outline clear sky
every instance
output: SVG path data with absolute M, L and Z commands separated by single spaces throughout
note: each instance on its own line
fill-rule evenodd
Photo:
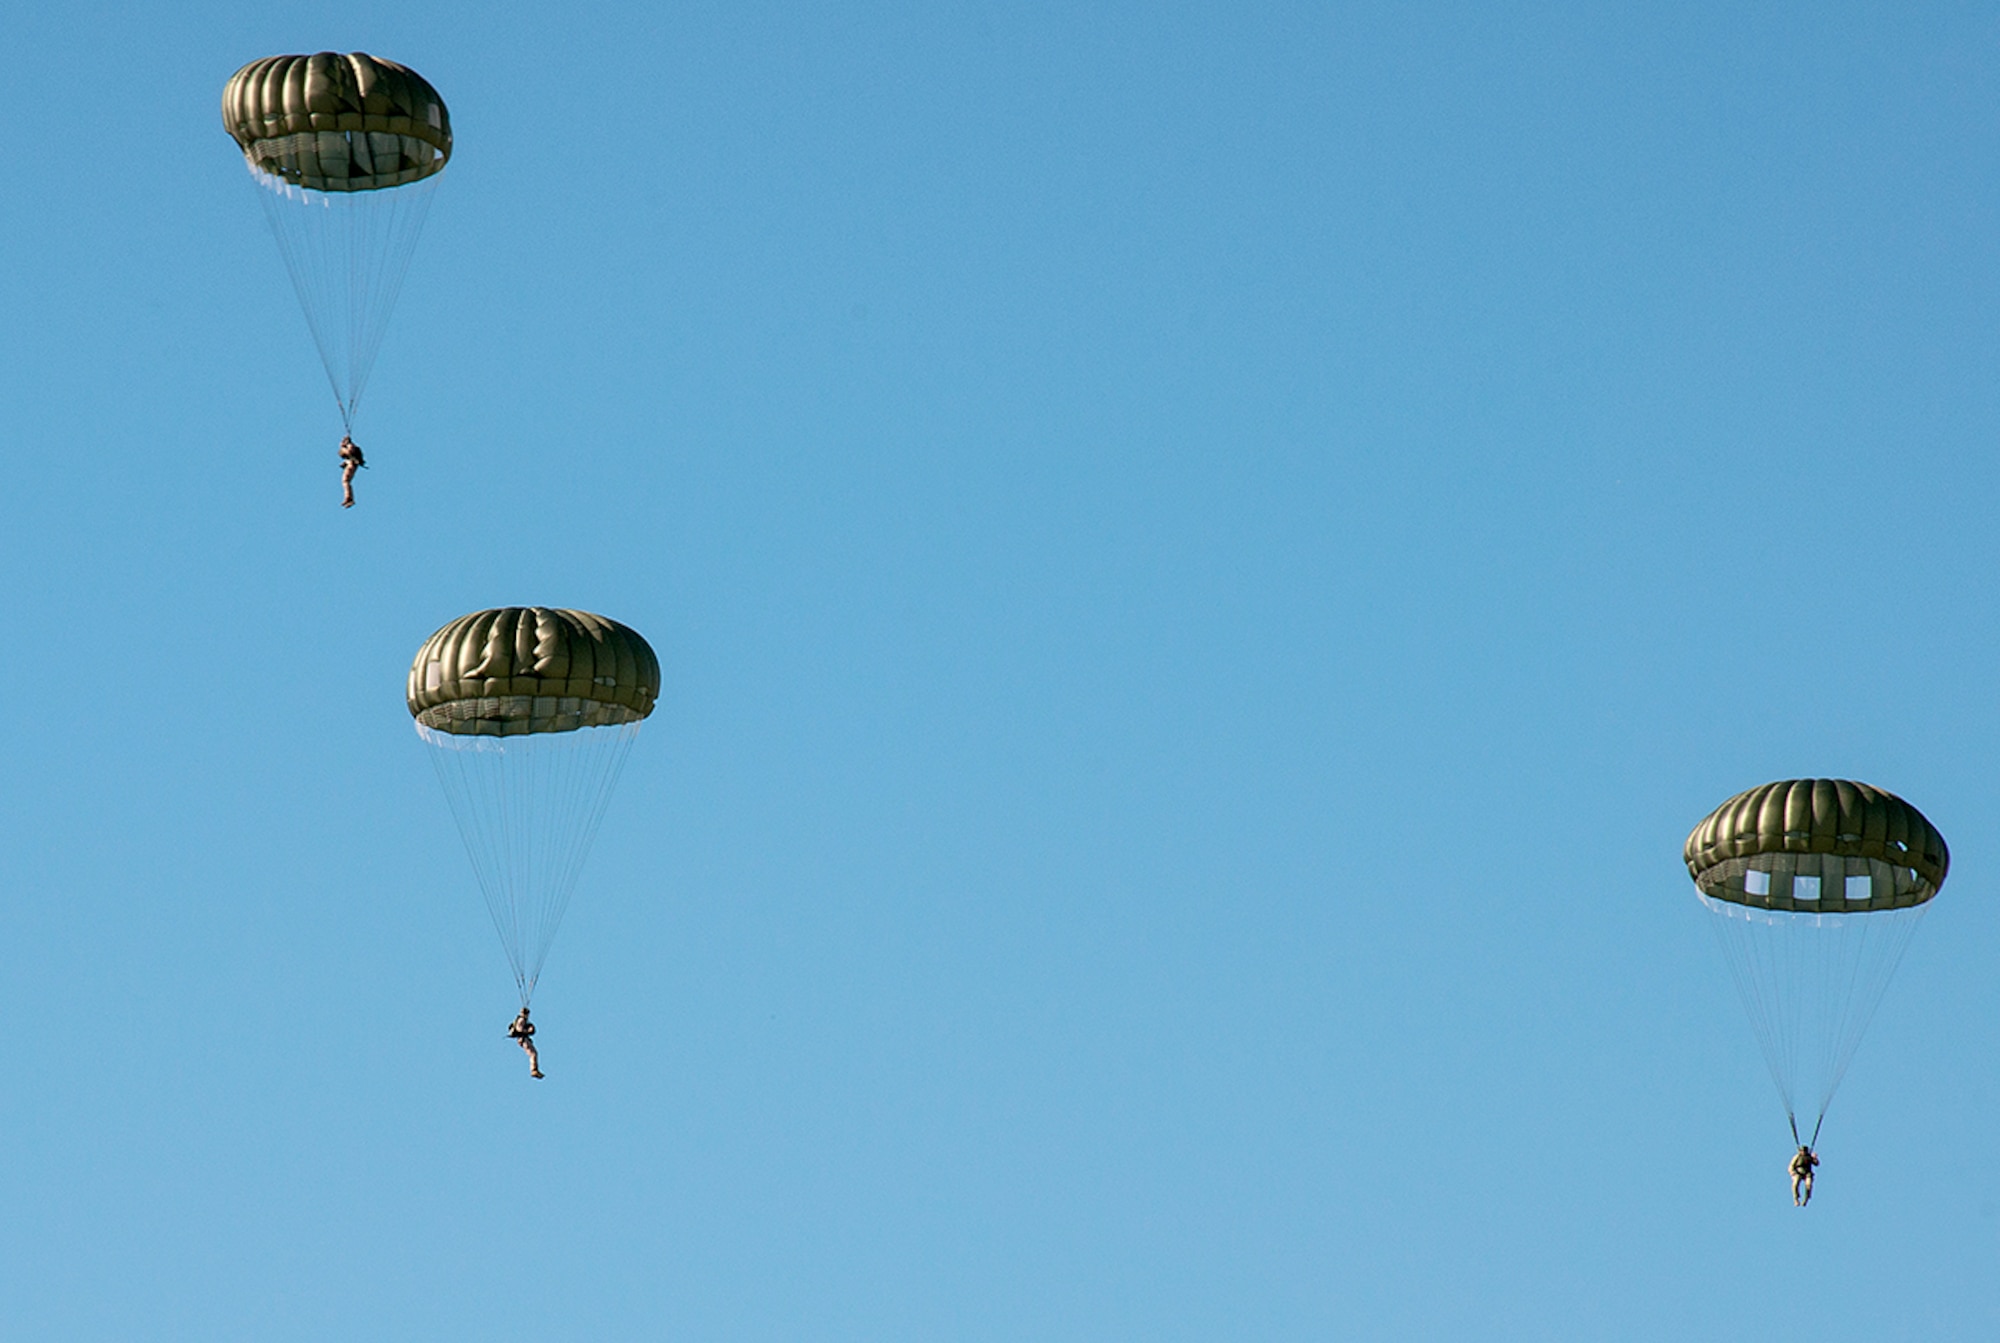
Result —
M 11 1340 L 1989 1339 L 2000 1335 L 2000 1170 L 1975 1162 L 2000 1112 L 1994 952 L 2000 463 L 2000 17 L 1989 4 L 1238 4 L 92 5 L 8 6 L 0 206 L 0 596 L 10 728 L 0 749 L 0 1334 Z M 462 611 L 533 602 L 603 611 L 646 633 L 666 667 L 662 706 L 642 734 L 536 998 L 546 1083 L 503 1038 L 513 986 L 401 694 L 416 645 Z M 1943 830 L 1956 860 L 1827 1121 L 1819 1198 L 1791 1208 L 1783 1115 L 1678 856 L 1689 827 L 1736 790 L 1806 774 L 1862 778 L 1907 796 Z M 458 141 L 361 413 L 361 507 L 340 511 L 333 402 L 217 99 L 243 62 L 331 47 L 409 63 L 449 100 Z

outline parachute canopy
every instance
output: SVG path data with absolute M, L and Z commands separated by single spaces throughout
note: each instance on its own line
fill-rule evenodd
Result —
M 661 674 L 655 653 L 639 634 L 618 622 L 580 611 L 534 607 L 487 610 L 457 619 L 433 634 L 419 650 L 408 675 L 406 702 L 443 786 L 516 980 L 523 1006 L 527 1006 L 631 744 L 658 697 Z
M 1684 861 L 1702 892 L 1714 899 L 1770 910 L 1855 913 L 1910 907 L 1932 899 L 1944 881 L 1950 858 L 1943 837 L 1917 809 L 1893 794 L 1850 780 L 1811 779 L 1771 783 L 1746 791 L 1722 804 L 1694 829 L 1684 847 Z
M 1943 837 L 1915 807 L 1884 790 L 1845 780 L 1810 779 L 1775 782 L 1741 793 L 1714 810 L 1689 834 L 1683 856 L 1735 981 L 1797 1141 L 1816 1143 L 1820 1125 L 1909 941 L 1946 876 L 1950 859 Z M 1802 1137 L 1800 1120 L 1810 1121 L 1810 1137 Z
M 411 714 L 426 728 L 458 735 L 512 736 L 636 722 L 650 715 L 660 690 L 660 670 L 654 651 L 638 633 L 615 621 L 580 611 L 534 607 L 492 609 L 461 617 L 434 633 L 419 651 L 409 674 L 407 701 Z
M 448 111 L 437 91 L 421 76 L 399 64 L 362 53 L 275 56 L 249 63 L 228 80 L 222 99 L 223 122 L 253 168 L 295 186 L 330 192 L 369 191 L 415 182 L 441 170 L 450 157 L 452 140 Z

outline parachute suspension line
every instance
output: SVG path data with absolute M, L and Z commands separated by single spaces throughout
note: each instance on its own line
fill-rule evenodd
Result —
M 1845 983 L 1834 988 L 1843 1006 L 1839 1031 L 1842 1039 L 1849 1042 L 1830 1060 L 1828 1087 L 1815 1122 L 1814 1141 L 1824 1120 L 1826 1107 L 1838 1088 L 1894 974 L 1900 964 L 1917 929 L 1931 905 L 1927 902 L 1911 908 L 1862 916 L 1867 925 L 1863 937 L 1868 941 L 1850 963 Z
M 552 787 L 565 820 L 552 831 L 553 848 L 547 863 L 549 899 L 540 907 L 540 921 L 535 931 L 536 954 L 526 986 L 531 992 L 565 913 L 639 728 L 637 723 L 616 726 L 581 729 L 565 736 L 588 736 L 596 740 L 578 749 L 559 749 L 544 756 L 560 776 Z
M 359 400 L 381 344 L 424 223 L 440 174 L 397 187 L 353 192 L 323 192 L 295 186 L 251 164 L 251 174 L 260 187 L 260 198 L 338 404 L 344 428 L 351 433 Z
M 519 897 L 514 871 L 506 860 L 509 848 L 506 837 L 516 828 L 506 810 L 507 794 L 493 786 L 497 770 L 475 768 L 467 757 L 476 753 L 502 750 L 498 739 L 476 737 L 461 739 L 417 725 L 418 735 L 424 740 L 471 861 L 490 916 L 508 955 L 525 1008 L 529 998 L 516 949 L 520 941 L 511 916 Z
M 1698 896 L 1713 916 L 1710 920 L 1797 1140 L 1797 1115 L 1803 1111 L 1814 1116 L 1813 1141 L 1888 985 L 1928 905 L 1851 913 L 1771 911 L 1713 899 L 1705 894 Z
M 1823 1108 L 1814 1124 L 1810 1140 L 1801 1142 L 1797 1122 L 1796 1115 L 1788 1111 L 1787 1117 L 1790 1125 L 1792 1138 L 1794 1142 L 1810 1150 L 1816 1150 L 1817 1140 L 1826 1115 Z
M 1774 997 L 1781 977 L 1769 968 L 1752 963 L 1772 952 L 1741 936 L 1731 939 L 1728 920 L 1737 917 L 1736 908 L 1702 895 L 1698 896 L 1715 917 L 1710 923 L 1743 1005 L 1751 1018 L 1760 1048 L 1787 1115 L 1796 1133 L 1795 1108 L 1790 1083 L 1796 1031 L 1785 1028 L 1793 1024 Z
M 528 1004 L 640 724 L 636 723 L 503 737 L 446 734 L 418 725 L 468 850 L 491 917 L 510 962 L 523 1006 Z

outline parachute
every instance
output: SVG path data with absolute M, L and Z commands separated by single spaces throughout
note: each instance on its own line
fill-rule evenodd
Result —
M 246 65 L 227 82 L 222 98 L 223 123 L 244 154 L 334 392 L 345 430 L 349 431 L 441 173 L 451 154 L 452 136 L 447 108 L 431 84 L 401 65 L 358 52 L 269 57 Z
M 1914 806 L 1880 789 L 1844 780 L 1813 779 L 1767 783 L 1724 802 L 1692 831 L 1683 856 L 1730 968 L 1797 1141 L 1814 1146 L 1826 1113 L 1908 943 L 1946 876 L 1950 858 L 1943 837 Z M 1811 1124 L 1810 1135 L 1800 1136 L 1801 1119 Z
M 534 607 L 487 610 L 461 617 L 433 633 L 418 652 L 409 673 L 406 703 L 432 759 L 515 977 L 523 1008 L 530 999 L 631 744 L 659 695 L 658 658 L 642 636 L 620 623 L 580 611 Z

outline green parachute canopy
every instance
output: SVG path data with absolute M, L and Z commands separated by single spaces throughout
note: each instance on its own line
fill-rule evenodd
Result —
M 363 53 L 270 56 L 247 64 L 226 83 L 222 102 L 224 125 L 253 168 L 295 186 L 330 192 L 378 190 L 414 182 L 440 171 L 450 158 L 452 139 L 448 110 L 435 89 L 421 76 L 404 66 Z
M 1810 1121 L 1812 1142 L 1907 945 L 1946 876 L 1950 857 L 1943 837 L 1915 807 L 1882 789 L 1846 780 L 1806 779 L 1770 783 L 1745 791 L 1718 807 L 1689 834 L 1682 855 L 1733 976 L 1797 1140 L 1802 1117 Z
M 427 729 L 462 735 L 512 736 L 636 722 L 651 714 L 661 686 L 657 656 L 642 637 L 621 623 L 580 611 L 534 607 L 489 609 L 459 618 L 433 634 L 420 649 L 409 673 L 407 701 L 412 716 Z
M 1712 898 L 1765 909 L 1860 912 L 1901 908 L 1924 903 L 1935 895 L 1945 879 L 1950 857 L 1943 837 L 1917 809 L 1892 793 L 1846 780 L 1811 779 L 1771 783 L 1745 791 L 1721 805 L 1695 828 L 1684 846 L 1684 860 L 1701 891 Z
M 600 616 L 567 609 L 513 607 L 476 612 L 449 623 L 424 642 L 407 675 L 406 703 L 439 777 L 515 977 L 523 1007 L 528 1004 L 628 752 L 660 692 L 660 668 L 651 646 L 631 628 Z

